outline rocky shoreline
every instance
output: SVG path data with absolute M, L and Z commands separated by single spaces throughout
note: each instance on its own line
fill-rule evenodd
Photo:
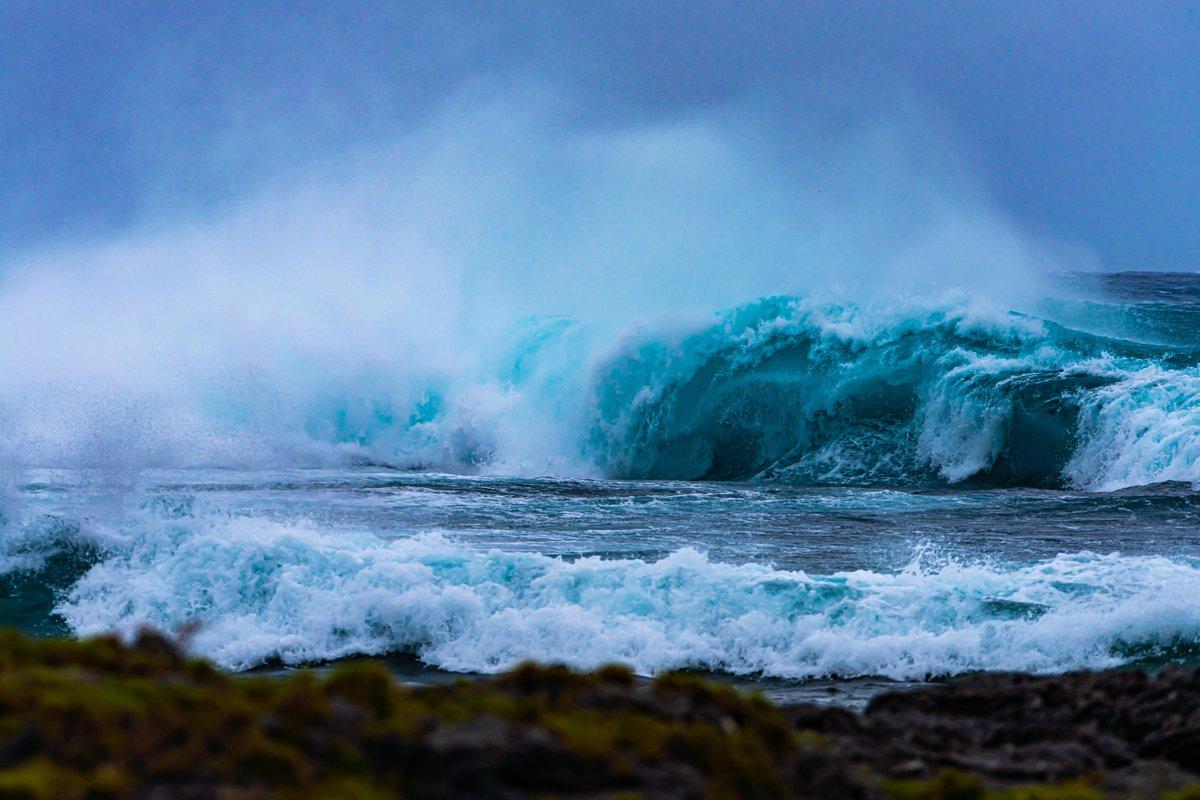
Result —
M 322 675 L 304 671 L 286 677 L 230 676 L 201 661 L 187 659 L 166 639 L 146 633 L 130 647 L 113 640 L 34 639 L 6 631 L 0 634 L 0 798 L 335 798 L 710 797 L 1019 799 L 1200 798 L 1200 671 L 1174 667 L 1153 675 L 1131 670 L 1057 676 L 979 675 L 938 686 L 880 695 L 862 713 L 814 705 L 781 706 L 693 675 L 671 674 L 646 682 L 615 666 L 589 673 L 529 664 L 497 677 L 424 687 L 400 687 L 385 668 L 375 663 L 345 664 Z

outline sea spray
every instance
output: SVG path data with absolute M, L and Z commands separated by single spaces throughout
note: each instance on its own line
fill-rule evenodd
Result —
M 687 116 L 597 129 L 579 124 L 569 96 L 547 87 L 467 86 L 408 130 L 323 163 L 305 163 L 254 195 L 230 198 L 208 216 L 148 223 L 103 240 L 55 243 L 7 255 L 0 267 L 0 465 L 117 468 L 322 466 L 367 461 L 443 470 L 572 475 L 620 473 L 592 448 L 595 394 L 608 391 L 604 369 L 637 342 L 668 349 L 711 324 L 715 315 L 774 296 L 857 305 L 968 290 L 996 313 L 1030 309 L 1043 295 L 1044 249 L 979 195 L 967 171 L 938 169 L 944 155 L 903 120 L 877 119 L 832 140 L 813 131 L 798 165 L 766 147 L 755 109 L 728 107 Z

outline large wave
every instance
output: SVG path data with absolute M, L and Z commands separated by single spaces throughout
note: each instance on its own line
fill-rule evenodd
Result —
M 955 296 L 881 306 L 779 296 L 744 305 L 705 324 L 615 334 L 611 329 L 562 317 L 528 318 L 492 344 L 470 369 L 456 373 L 383 375 L 366 372 L 307 378 L 300 384 L 229 378 L 186 389 L 187 407 L 174 396 L 106 396 L 42 385 L 36 394 L 5 398 L 5 460 L 57 466 L 128 454 L 141 463 L 182 465 L 330 464 L 364 460 L 396 467 L 507 474 L 601 475 L 623 478 L 712 479 L 915 487 L 960 484 L 1110 490 L 1165 481 L 1200 483 L 1200 350 L 1191 344 L 1154 343 L 1082 330 Z
M 828 132 L 818 126 L 788 143 L 796 157 L 782 157 L 766 110 L 746 105 L 598 128 L 583 123 L 569 98 L 546 87 L 470 87 L 395 136 L 321 163 L 303 163 L 255 196 L 232 197 L 206 218 L 150 219 L 109 240 L 65 243 L 11 255 L 0 266 L 0 465 L 67 467 L 300 466 L 366 459 L 400 466 L 529 473 L 747 477 L 796 464 L 804 444 L 848 448 L 847 437 L 820 430 L 818 393 L 831 392 L 824 413 L 833 414 L 837 391 L 869 417 L 902 415 L 913 385 L 906 375 L 877 374 L 901 387 L 894 398 L 839 388 L 816 348 L 802 364 L 800 340 L 842 336 L 836 329 L 801 332 L 804 314 L 847 317 L 882 340 L 904 327 L 903 314 L 878 315 L 870 302 L 965 287 L 1005 308 L 1023 308 L 1044 294 L 1041 275 L 1059 261 L 996 208 L 940 141 L 933 148 L 919 112 Z M 764 423 L 756 435 L 750 419 L 711 419 L 712 404 L 727 403 Z M 709 331 L 712 312 L 783 292 L 790 300 L 752 302 Z M 794 454 L 755 451 L 772 429 Z M 774 320 L 795 329 L 791 348 L 767 334 Z M 830 296 L 860 304 L 823 312 L 815 299 Z M 706 369 L 716 373 L 709 401 L 700 396 Z M 859 458 L 862 475 L 889 472 Z M 927 352 L 956 345 L 951 332 Z M 640 413 L 670 415 L 658 427 Z M 869 340 L 846 351 L 873 353 Z M 713 424 L 733 431 L 719 442 Z M 768 350 L 779 366 L 767 375 Z M 916 463 L 908 447 L 896 458 Z
M 1160 276 L 1125 280 L 1126 296 L 1047 302 L 1046 269 L 1060 262 L 992 207 L 964 170 L 947 168 L 912 126 L 883 120 L 842 140 L 808 142 L 803 170 L 779 161 L 754 123 L 735 108 L 687 119 L 598 131 L 563 125 L 571 104 L 561 99 L 467 94 L 390 144 L 352 154 L 207 218 L 23 255 L 0 268 L 0 465 L 63 467 L 307 466 L 367 460 L 405 468 L 533 474 L 772 480 L 909 486 L 966 482 L 1107 489 L 1160 480 L 1199 480 L 1195 281 Z
M 1058 486 L 1106 490 L 1160 481 L 1200 481 L 1200 378 L 1195 350 L 1094 335 L 1026 315 L 983 313 L 969 304 L 879 310 L 844 304 L 818 304 L 790 298 L 776 298 L 745 306 L 710 328 L 669 346 L 651 339 L 607 362 L 597 379 L 597 421 L 592 431 L 592 453 L 610 473 L 633 477 L 772 479 L 795 482 L 909 485 L 971 482 L 991 485 Z
M 470 388 L 430 387 L 408 406 L 343 398 L 309 417 L 310 430 L 380 461 L 398 466 L 480 471 L 594 471 L 620 478 L 771 480 L 794 483 L 917 486 L 961 484 L 1110 490 L 1165 481 L 1200 482 L 1200 360 L 1194 347 L 1149 343 L 1086 332 L 1023 314 L 1001 312 L 961 297 L 884 307 L 777 297 L 748 304 L 691 333 L 643 333 L 606 348 L 597 345 L 595 333 L 566 319 L 530 320 L 495 358 L 493 374 Z

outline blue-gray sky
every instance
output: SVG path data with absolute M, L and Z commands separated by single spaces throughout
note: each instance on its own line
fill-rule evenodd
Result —
M 396 135 L 417 123 L 463 86 L 489 80 L 552 81 L 573 95 L 573 125 L 599 128 L 690 114 L 751 99 L 780 143 L 794 130 L 839 129 L 916 104 L 938 123 L 929 133 L 967 162 L 1000 207 L 1035 235 L 1083 244 L 1109 269 L 1200 270 L 1200 2 L 1128 2 L 867 3 L 841 2 L 575 2 L 533 3 L 107 2 L 10 0 L 0 10 L 0 254 L 76 237 L 104 236 L 163 218 L 188 217 L 228 203 L 305 162 Z

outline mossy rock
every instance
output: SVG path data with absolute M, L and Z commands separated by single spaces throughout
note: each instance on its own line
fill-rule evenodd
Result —
M 931 780 L 905 781 L 884 781 L 882 786 L 887 796 L 893 800 L 1104 800 L 1104 794 L 1086 782 L 1078 781 L 1054 785 L 1032 785 L 1009 787 L 1001 789 L 989 789 L 979 777 L 954 770 L 944 770 Z
M 341 665 L 322 677 L 306 670 L 284 677 L 233 677 L 183 655 L 165 638 L 146 632 L 128 647 L 113 637 L 83 641 L 29 638 L 13 632 L 0 632 L 0 798 L 71 800 L 75 798 L 506 797 L 541 795 L 767 797 L 795 796 L 796 754 L 810 748 L 774 706 L 759 698 L 688 676 L 666 676 L 654 682 L 639 681 L 626 669 L 611 666 L 592 673 L 526 665 L 494 679 L 418 688 L 399 687 L 384 666 L 366 662 Z
M 0 800 L 107 800 L 319 798 L 498 798 L 549 797 L 626 798 L 817 798 L 821 800 L 1097 800 L 1105 776 L 1063 771 L 1064 760 L 1049 765 L 1050 783 L 1028 786 L 997 771 L 979 775 L 937 767 L 966 759 L 1005 751 L 1003 736 L 989 750 L 962 733 L 982 724 L 975 703 L 956 708 L 945 693 L 884 699 L 864 715 L 810 705 L 782 709 L 757 696 L 691 674 L 675 673 L 644 681 L 620 666 L 584 673 L 562 667 L 527 664 L 493 678 L 422 687 L 401 687 L 383 665 L 370 662 L 344 663 L 322 674 L 301 670 L 282 677 L 230 675 L 182 654 L 171 641 L 149 632 L 127 645 L 116 639 L 38 639 L 0 630 Z M 1061 723 L 1063 705 L 1007 705 L 1007 709 L 1032 709 L 992 732 L 1014 731 L 1034 743 L 1058 736 L 1064 727 L 1047 726 L 1037 709 L 1050 707 Z M 1183 673 L 1154 679 L 1117 677 L 1118 689 L 1162 693 L 1176 707 L 1200 678 Z M 1182 789 L 1193 776 L 1177 769 L 1169 787 L 1175 800 L 1200 797 L 1196 789 Z M 1066 676 L 1057 685 L 1106 686 L 1105 680 Z M 1112 737 L 1102 741 L 1128 765 L 1135 762 Z M 1012 685 L 1046 692 L 1051 685 L 1021 678 Z M 1056 751 L 1087 765 L 1095 759 L 1070 748 Z M 1096 705 L 1080 693 L 1083 712 Z M 1130 727 L 1136 745 L 1144 728 Z

